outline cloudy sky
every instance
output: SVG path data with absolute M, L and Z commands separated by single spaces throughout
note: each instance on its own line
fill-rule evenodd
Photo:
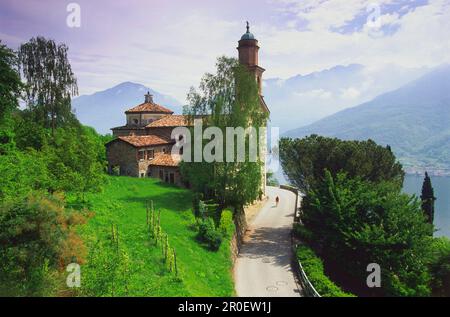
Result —
M 163 93 L 169 94 L 183 101 L 190 86 L 197 85 L 203 72 L 213 71 L 216 57 L 222 55 L 237 56 L 237 42 L 245 29 L 245 20 L 250 21 L 252 31 L 259 40 L 261 45 L 260 62 L 267 70 L 265 74 L 266 78 L 286 78 L 299 74 L 305 74 L 341 65 L 356 63 L 375 69 L 391 64 L 403 67 L 430 67 L 450 62 L 450 0 L 418 0 L 414 1 L 384 0 L 226 0 L 120 0 L 116 1 L 94 0 L 67 1 L 61 0 L 1 0 L 0 5 L 0 39 L 10 47 L 17 48 L 19 44 L 37 35 L 42 35 L 67 44 L 72 65 L 79 81 L 80 94 L 85 94 L 108 88 L 125 81 L 133 81 L 147 85 Z M 80 6 L 81 27 L 68 27 L 67 22 L 67 5 L 74 2 Z

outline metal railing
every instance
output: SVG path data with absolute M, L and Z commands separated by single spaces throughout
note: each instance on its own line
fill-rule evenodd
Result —
M 302 266 L 300 261 L 297 259 L 298 264 L 299 268 L 299 279 L 303 289 L 304 294 L 308 297 L 321 297 L 321 296 L 316 290 L 308 278 Z

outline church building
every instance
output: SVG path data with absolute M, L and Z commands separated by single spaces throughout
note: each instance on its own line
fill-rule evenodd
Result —
M 154 177 L 166 182 L 181 186 L 186 185 L 181 178 L 178 166 L 181 158 L 171 155 L 172 146 L 176 143 L 171 137 L 172 130 L 177 127 L 185 127 L 189 125 L 186 117 L 182 115 L 174 115 L 171 110 L 154 102 L 151 94 L 147 92 L 143 103 L 125 111 L 126 122 L 124 126 L 112 128 L 113 135 L 115 139 L 106 144 L 106 148 L 109 173 L 113 174 L 138 177 Z M 258 55 L 259 48 L 257 39 L 250 31 L 247 21 L 247 29 L 238 42 L 238 51 L 240 63 L 246 66 L 254 76 L 258 84 L 262 111 L 270 113 L 262 95 L 262 75 L 265 70 L 259 66 Z M 263 166 L 263 187 L 261 191 L 265 192 L 266 174 Z M 265 153 L 261 157 L 265 162 Z

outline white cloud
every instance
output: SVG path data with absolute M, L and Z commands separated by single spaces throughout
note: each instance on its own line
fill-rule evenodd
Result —
M 314 90 L 304 91 L 293 93 L 297 96 L 302 98 L 304 97 L 322 99 L 329 99 L 332 97 L 332 93 L 323 89 L 312 89 Z
M 46 10 L 53 17 L 58 10 L 42 5 L 27 6 L 21 1 L 9 1 L 14 7 L 14 12 L 23 12 L 24 20 L 11 21 L 11 25 L 0 34 L 1 38 L 14 45 L 23 41 L 22 37 L 29 38 L 29 34 L 41 33 L 44 25 L 52 26 L 46 35 L 69 44 L 69 53 L 82 93 L 90 93 L 110 87 L 124 81 L 135 81 L 149 86 L 163 93 L 171 94 L 183 102 L 190 85 L 197 85 L 205 71 L 214 71 L 215 58 L 220 55 L 237 56 L 236 46 L 240 36 L 244 31 L 243 21 L 258 15 L 260 22 L 252 23 L 252 31 L 260 41 L 260 65 L 266 69 L 265 78 L 284 78 L 330 68 L 336 65 L 359 63 L 369 68 L 380 69 L 387 65 L 394 65 L 412 68 L 450 63 L 450 15 L 449 0 L 431 0 L 429 4 L 410 10 L 408 5 L 397 12 L 381 12 L 381 26 L 396 26 L 399 30 L 388 36 L 379 36 L 365 26 L 357 32 L 345 34 L 332 31 L 344 26 L 361 14 L 373 0 L 292 0 L 270 1 L 270 11 L 244 12 L 237 1 L 222 4 L 229 12 L 214 11 L 208 3 L 187 4 L 183 0 L 171 6 L 185 6 L 174 11 L 165 0 L 153 3 L 135 0 L 130 3 L 123 1 L 112 2 L 103 10 L 98 9 L 103 6 L 91 1 L 82 1 L 83 27 L 79 30 L 68 30 L 55 27 L 63 19 L 46 17 Z M 38 30 L 31 27 L 24 33 L 18 35 L 14 28 L 30 20 Z M 399 0 L 375 0 L 380 5 L 391 4 Z M 65 6 L 54 0 L 51 7 L 60 6 L 65 15 Z M 363 95 L 367 92 L 359 86 L 355 88 Z M 93 18 L 96 22 L 94 28 L 89 27 Z M 285 19 L 283 12 L 289 13 Z
M 350 88 L 342 89 L 341 92 L 340 97 L 344 99 L 354 99 L 358 98 L 361 94 L 360 91 L 353 87 L 348 87 Z

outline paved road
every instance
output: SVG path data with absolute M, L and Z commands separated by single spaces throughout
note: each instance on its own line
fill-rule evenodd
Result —
M 300 296 L 291 266 L 292 253 L 290 239 L 290 232 L 292 225 L 294 213 L 295 195 L 291 192 L 274 187 L 268 187 L 267 192 L 269 199 L 265 206 L 261 210 L 253 219 L 249 227 L 250 231 L 238 257 L 236 262 L 234 276 L 237 295 L 243 297 L 262 297 L 291 296 Z M 275 205 L 275 197 L 279 196 L 280 202 L 277 208 Z

